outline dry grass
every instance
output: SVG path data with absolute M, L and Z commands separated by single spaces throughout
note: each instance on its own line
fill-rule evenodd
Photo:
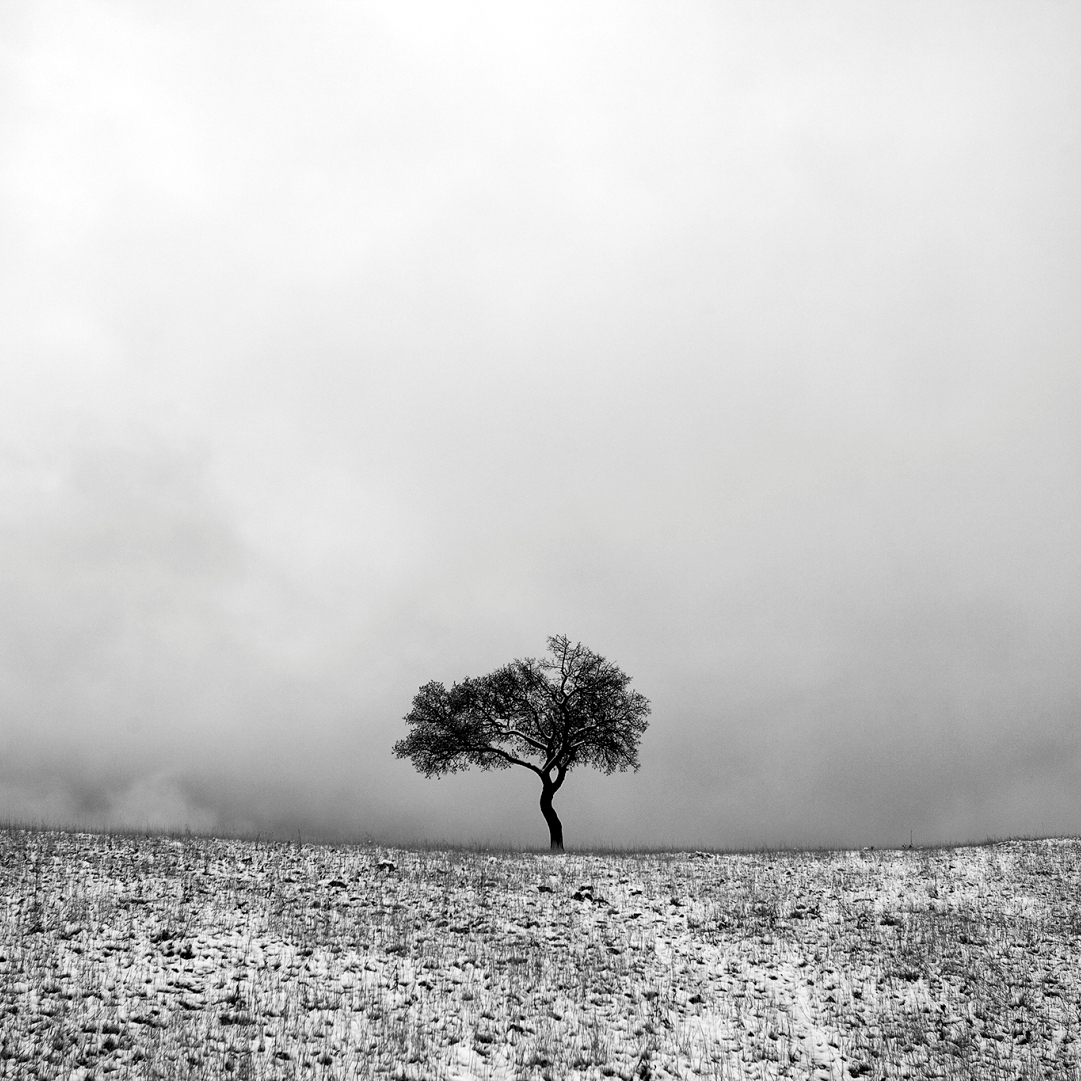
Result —
M 722 1078 L 1081 1078 L 1081 843 L 1029 841 L 936 851 L 744 854 L 545 854 L 364 848 L 12 830 L 0 834 L 0 1077 L 277 1078 L 569 1078 L 698 1076 Z

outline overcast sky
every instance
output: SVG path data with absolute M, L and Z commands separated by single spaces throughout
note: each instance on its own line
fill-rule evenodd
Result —
M 565 633 L 621 665 L 654 706 L 637 774 L 572 773 L 557 800 L 570 845 L 892 844 L 1081 830 L 1081 7 L 1062 3 L 542 3 L 530 4 L 6 3 L 0 10 L 0 815 L 18 819 L 358 838 L 547 843 L 536 777 L 520 770 L 425 781 L 390 753 L 419 685 L 482 674 Z

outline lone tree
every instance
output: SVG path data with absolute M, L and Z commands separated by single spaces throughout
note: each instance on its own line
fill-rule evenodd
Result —
M 421 686 L 405 719 L 412 731 L 392 748 L 396 757 L 409 759 L 425 777 L 439 776 L 476 765 L 485 770 L 519 765 L 536 773 L 541 781 L 540 809 L 549 827 L 552 850 L 563 850 L 563 829 L 552 800 L 573 765 L 591 765 L 608 774 L 639 768 L 638 743 L 648 724 L 649 702 L 642 694 L 629 689 L 630 678 L 619 667 L 565 636 L 548 637 L 549 659 L 518 659 L 490 674 L 453 684 L 449 691 L 438 681 Z

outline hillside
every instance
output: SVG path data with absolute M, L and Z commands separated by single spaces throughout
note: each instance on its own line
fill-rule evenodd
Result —
M 1078 1078 L 1081 1028 L 1081 841 L 1016 841 L 968 848 L 882 852 L 599 855 L 426 851 L 10 830 L 0 832 L 0 1077 L 37 1077 L 439 1078 L 763 1077 Z

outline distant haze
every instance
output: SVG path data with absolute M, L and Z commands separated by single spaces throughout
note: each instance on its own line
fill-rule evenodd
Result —
M 536 778 L 519 770 L 426 781 L 390 753 L 419 685 L 483 674 L 563 633 L 620 664 L 654 706 L 637 774 L 572 773 L 557 800 L 569 845 L 879 844 L 1081 832 L 1081 9 L 1066 3 L 705 4 L 139 4 L 5 4 L 0 11 L 0 817 L 352 839 L 547 843 Z

